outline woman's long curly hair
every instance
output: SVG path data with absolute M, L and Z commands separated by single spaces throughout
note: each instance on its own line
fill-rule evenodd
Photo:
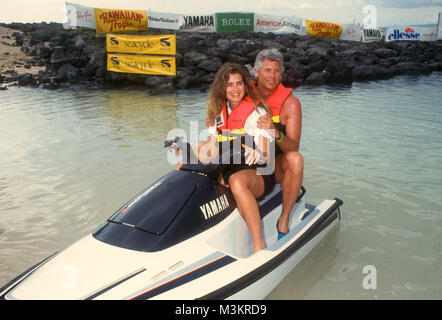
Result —
M 247 70 L 238 64 L 237 63 L 227 62 L 220 67 L 215 76 L 210 88 L 208 104 L 207 105 L 207 117 L 210 123 L 214 123 L 217 116 L 222 112 L 222 108 L 226 100 L 226 85 L 231 74 L 240 74 L 244 82 L 245 90 L 245 98 L 248 94 L 256 107 L 259 104 L 266 109 L 268 116 L 272 115 L 271 111 L 269 107 L 253 87 L 252 80 L 250 75 Z

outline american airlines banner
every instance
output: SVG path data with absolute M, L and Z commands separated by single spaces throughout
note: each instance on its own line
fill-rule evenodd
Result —
M 306 31 L 307 35 L 324 38 L 331 38 L 338 39 L 341 34 L 343 29 L 342 24 L 338 23 L 327 22 L 310 20 L 305 20 L 306 26 Z
M 116 32 L 127 31 L 138 31 L 147 30 L 148 26 L 148 19 L 147 14 L 145 10 L 133 10 L 111 9 L 107 9 L 95 8 L 94 11 L 95 13 L 96 31 L 98 33 Z
M 287 33 L 301 34 L 302 18 L 298 18 L 294 16 L 281 16 L 266 14 L 260 14 L 254 13 L 254 31 L 257 32 Z
M 64 29 L 74 29 L 78 27 L 84 27 L 94 29 L 96 28 L 95 17 L 94 12 L 94 8 L 80 5 L 72 3 L 66 2 L 66 16 L 67 20 L 63 24 Z
M 107 54 L 107 70 L 110 71 L 124 73 L 148 74 L 157 75 L 176 75 L 176 64 L 175 57 L 159 56 L 153 56 L 133 54 Z
M 151 28 L 164 29 L 179 30 L 181 25 L 181 20 L 182 15 L 178 14 L 158 12 L 157 12 L 149 10 L 147 11 L 148 19 L 148 27 Z
M 353 41 L 357 42 L 361 42 L 362 35 L 361 31 L 361 27 L 359 25 L 349 24 L 342 24 L 342 31 L 339 37 L 340 40 Z
M 153 54 L 176 55 L 176 35 L 122 35 L 106 34 L 106 44 L 107 52 L 131 53 L 148 54 Z

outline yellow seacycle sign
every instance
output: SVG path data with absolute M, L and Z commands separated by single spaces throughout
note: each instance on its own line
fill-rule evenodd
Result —
M 106 39 L 107 52 L 131 53 L 150 54 L 157 54 L 176 55 L 176 35 L 121 35 L 107 34 Z
M 110 71 L 126 73 L 150 74 L 157 75 L 176 75 L 176 64 L 175 57 L 159 56 L 151 56 L 131 54 L 108 54 L 107 59 L 107 70 Z
M 94 10 L 96 26 L 96 32 L 99 33 L 115 32 L 124 31 L 134 31 L 147 30 L 148 26 L 148 18 L 145 10 L 133 10 L 111 9 L 105 9 L 95 8 Z

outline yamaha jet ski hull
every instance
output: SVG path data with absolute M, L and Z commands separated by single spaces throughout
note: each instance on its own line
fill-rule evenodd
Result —
M 23 273 L 0 289 L 0 299 L 180 299 L 264 299 L 278 284 L 339 222 L 341 199 L 325 200 L 316 207 L 305 203 L 303 189 L 290 215 L 289 233 L 281 239 L 277 240 L 276 222 L 281 212 L 282 193 L 278 183 L 271 193 L 259 202 L 264 238 L 268 247 L 253 255 L 253 245 L 250 233 L 236 206 L 234 199 L 229 189 L 213 181 L 208 171 L 200 170 L 188 166 L 166 175 L 143 190 L 123 206 L 92 234 L 86 236 L 62 251 L 56 253 Z

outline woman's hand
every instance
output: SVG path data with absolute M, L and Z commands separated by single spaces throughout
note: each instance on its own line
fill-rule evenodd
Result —
M 210 134 L 208 142 L 199 147 L 198 153 L 198 157 L 201 162 L 205 164 L 207 164 L 211 162 L 217 157 L 219 153 L 219 149 L 216 143 L 216 137 Z
M 245 150 L 245 154 L 246 164 L 250 166 L 251 165 L 255 164 L 260 160 L 262 156 L 260 151 L 256 149 L 254 149 L 244 144 L 242 144 L 242 145 Z

